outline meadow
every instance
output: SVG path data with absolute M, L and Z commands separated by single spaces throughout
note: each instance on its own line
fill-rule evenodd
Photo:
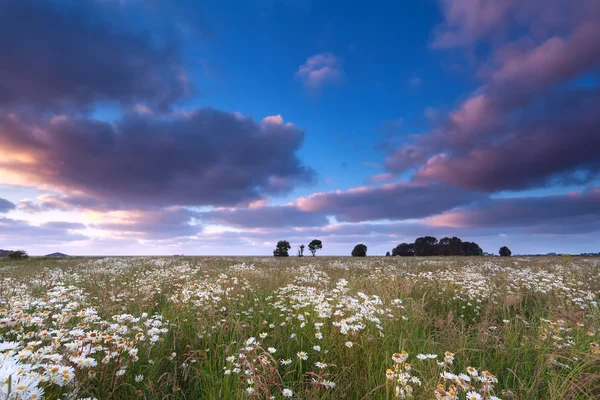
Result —
M 600 258 L 561 257 L 372 257 L 360 258 L 338 257 L 124 257 L 100 258 L 31 259 L 20 262 L 0 261 L 0 399 L 399 399 L 600 399 Z

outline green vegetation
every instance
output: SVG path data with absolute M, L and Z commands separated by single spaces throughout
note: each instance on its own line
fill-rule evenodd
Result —
M 452 398 L 465 399 L 468 394 L 487 399 L 600 399 L 600 281 L 600 260 L 591 258 L 455 257 L 321 257 L 317 258 L 235 257 L 174 257 L 33 259 L 0 264 L 0 374 L 0 399 L 8 390 L 8 376 L 12 393 L 21 386 L 21 398 L 30 398 L 36 389 L 48 399 L 267 399 L 391 399 L 411 395 L 416 399 Z M 27 367 L 27 379 L 17 373 Z

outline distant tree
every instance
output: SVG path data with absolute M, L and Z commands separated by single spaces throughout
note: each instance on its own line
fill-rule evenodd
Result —
M 438 241 L 435 237 L 429 236 L 420 237 L 415 240 L 414 247 L 414 256 L 427 256 L 436 255 L 437 248 L 436 247 Z
M 298 255 L 299 257 L 303 257 L 303 253 L 305 246 L 303 243 L 300 247 L 299 245 Z
M 511 256 L 512 252 L 511 251 L 507 246 L 504 246 L 499 249 L 499 255 L 502 256 L 506 257 Z
M 354 257 L 365 257 L 367 254 L 367 246 L 363 244 L 357 244 L 352 251 L 351 255 Z
M 282 240 L 277 242 L 276 248 L 273 252 L 273 255 L 277 257 L 288 257 L 289 255 L 288 251 L 292 248 L 289 242 L 285 240 Z
M 322 244 L 321 240 L 315 239 L 309 243 L 308 248 L 314 257 L 315 255 L 317 250 L 322 249 Z
M 387 256 L 391 256 L 390 252 L 388 250 L 385 255 L 387 258 Z
M 8 256 L 10 260 L 19 260 L 26 259 L 29 257 L 26 251 L 24 250 L 17 250 L 15 251 L 11 251 Z
M 473 242 L 462 242 L 462 247 L 461 254 L 465 256 L 483 256 L 483 251 L 479 246 L 479 245 Z
M 414 250 L 414 244 L 410 243 L 401 243 L 392 250 L 392 256 L 414 256 L 415 251 Z

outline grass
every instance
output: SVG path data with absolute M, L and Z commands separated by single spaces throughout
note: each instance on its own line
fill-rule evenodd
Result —
M 294 399 L 392 399 L 410 395 L 417 399 L 447 398 L 466 398 L 467 391 L 485 398 L 520 399 L 600 399 L 600 313 L 597 305 L 600 298 L 600 260 L 591 258 L 486 258 L 312 257 L 279 259 L 272 257 L 144 257 L 93 259 L 84 258 L 50 259 L 32 258 L 24 262 L 0 262 L 0 400 L 9 387 L 1 382 L 12 364 L 11 392 L 25 375 L 32 377 L 20 398 L 30 398 L 35 389 L 43 390 L 46 399 L 83 398 L 112 399 L 248 399 L 283 398 L 289 388 Z M 73 367 L 72 374 L 52 371 L 52 367 Z M 420 360 L 417 354 L 434 354 L 438 357 Z M 476 368 L 477 376 L 469 375 L 468 367 Z M 298 352 L 307 352 L 306 361 L 298 357 Z M 481 380 L 485 370 L 494 376 Z M 450 373 L 448 380 L 440 377 L 442 372 Z M 98 363 L 87 367 L 77 362 Z

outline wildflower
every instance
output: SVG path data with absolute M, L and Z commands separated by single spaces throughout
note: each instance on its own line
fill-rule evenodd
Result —
M 274 354 L 277 350 L 275 348 L 271 347 L 270 347 L 267 349 L 269 353 Z
M 404 351 L 400 352 L 402 353 L 395 353 L 392 355 L 392 359 L 396 364 L 400 364 L 404 362 L 408 357 L 408 353 L 407 353 Z
M 323 369 L 327 367 L 327 364 L 322 362 L 317 362 L 316 361 L 315 366 L 321 369 Z
M 297 357 L 301 359 L 302 360 L 307 360 L 308 356 L 307 353 L 301 351 L 297 353 Z
M 346 340 L 345 345 L 348 348 L 352 348 L 353 346 L 353 342 L 351 341 L 347 341 Z
M 393 370 L 388 368 L 386 371 L 386 378 L 390 380 L 393 380 L 395 376 L 395 374 Z
M 140 374 L 141 375 L 136 375 L 135 378 L 135 382 L 139 383 L 143 381 L 144 377 L 144 376 Z
M 472 391 L 468 392 L 467 391 L 466 398 L 468 400 L 481 400 L 482 398 L 482 397 L 479 393 Z
M 286 388 L 282 390 L 282 395 L 285 397 L 291 398 L 293 395 L 293 394 L 292 390 Z

